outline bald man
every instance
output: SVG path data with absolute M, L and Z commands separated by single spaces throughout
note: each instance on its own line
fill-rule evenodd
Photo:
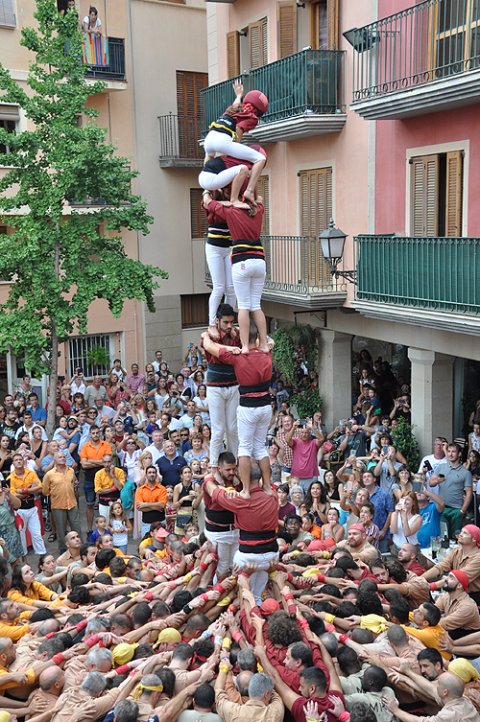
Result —
M 25 717 L 26 722 L 31 719 L 34 715 L 46 712 L 53 709 L 59 696 L 62 692 L 64 685 L 65 676 L 63 670 L 56 666 L 48 668 L 41 673 L 38 680 L 39 687 L 31 693 L 28 699 L 27 705 L 30 709 L 31 713 Z
M 479 714 L 469 699 L 463 698 L 464 684 L 461 679 L 454 674 L 446 672 L 438 676 L 438 695 L 443 708 L 437 714 L 430 716 L 416 716 L 402 710 L 398 707 L 398 702 L 395 698 L 389 699 L 384 698 L 384 702 L 390 711 L 402 722 L 478 722 L 479 718 Z

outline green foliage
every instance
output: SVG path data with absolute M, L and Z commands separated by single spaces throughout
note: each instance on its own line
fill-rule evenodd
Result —
M 102 90 L 103 83 L 87 84 L 82 62 L 81 37 L 74 12 L 59 16 L 54 0 L 36 0 L 36 28 L 23 28 L 21 44 L 34 54 L 27 79 L 28 91 L 12 79 L 6 69 L 0 64 L 0 98 L 3 103 L 19 103 L 34 128 L 13 136 L 0 129 L 0 144 L 8 142 L 11 152 L 8 159 L 10 168 L 0 180 L 0 216 L 7 214 L 11 234 L 0 236 L 0 279 L 11 282 L 7 299 L 0 306 L 0 351 L 11 349 L 17 355 L 24 355 L 27 368 L 52 374 L 52 384 L 56 377 L 58 344 L 74 333 L 82 334 L 87 331 L 88 311 L 94 299 L 103 299 L 115 317 L 122 313 L 125 298 L 145 301 L 149 309 L 153 309 L 153 293 L 167 273 L 156 267 L 143 264 L 127 256 L 120 233 L 122 229 L 147 234 L 151 219 L 141 198 L 131 192 L 131 183 L 136 174 L 129 169 L 129 160 L 115 154 L 116 148 L 106 141 L 106 130 L 93 122 L 98 113 L 86 105 L 88 98 Z M 94 211 L 71 207 L 69 201 L 88 205 L 88 199 L 102 197 L 106 205 Z M 82 114 L 85 120 L 80 126 L 77 121 Z
M 87 354 L 87 364 L 97 369 L 103 367 L 110 367 L 110 355 L 108 350 L 104 347 L 100 346 L 97 346 L 90 349 Z
M 295 345 L 289 333 L 289 329 L 283 327 L 276 330 L 273 334 L 275 345 L 273 349 L 273 362 L 275 366 L 282 375 L 287 385 L 293 385 L 295 378 Z
M 291 397 L 290 402 L 296 407 L 299 418 L 306 418 L 313 417 L 314 413 L 322 409 L 322 402 L 317 387 L 313 389 L 309 388 Z
M 407 422 L 404 418 L 399 417 L 397 426 L 393 428 L 391 433 L 393 444 L 404 456 L 410 469 L 415 472 L 417 470 L 420 460 L 420 452 L 417 439 L 413 433 L 413 426 Z

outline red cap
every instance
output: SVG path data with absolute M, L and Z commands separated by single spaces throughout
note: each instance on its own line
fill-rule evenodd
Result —
M 307 551 L 327 551 L 337 545 L 333 538 L 329 539 L 322 540 L 316 539 L 312 540 L 307 547 Z
M 349 529 L 361 531 L 362 533 L 366 535 L 366 530 L 362 523 L 355 523 L 349 527 Z
M 276 612 L 280 610 L 280 604 L 274 599 L 267 599 L 260 604 L 260 609 L 262 616 L 267 617 Z
M 451 574 L 455 576 L 456 578 L 460 583 L 466 592 L 468 592 L 469 583 L 469 579 L 466 573 L 461 570 L 456 569 L 451 571 Z
M 153 533 L 154 538 L 158 540 L 162 540 L 166 539 L 169 535 L 169 533 L 166 529 L 162 527 L 158 527 Z
M 260 91 L 256 90 L 251 90 L 245 95 L 243 99 L 243 103 L 249 103 L 252 105 L 262 114 L 266 113 L 268 109 L 268 99 L 266 95 Z
M 471 524 L 464 526 L 463 529 L 465 531 L 476 541 L 477 547 L 480 547 L 480 529 L 478 526 Z

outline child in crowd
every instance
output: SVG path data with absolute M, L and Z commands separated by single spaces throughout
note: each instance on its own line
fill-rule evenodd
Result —
M 167 490 L 167 503 L 165 508 L 165 512 L 166 528 L 169 533 L 174 533 L 175 524 L 177 513 L 176 509 L 173 505 L 173 498 L 174 488 L 168 485 Z
M 193 458 L 189 465 L 192 471 L 192 480 L 194 484 L 202 484 L 204 479 L 206 475 L 206 471 L 202 470 L 201 465 L 199 459 Z
M 366 531 L 367 542 L 378 548 L 379 536 L 380 530 L 373 520 L 375 510 L 373 504 L 370 502 L 366 502 L 361 506 L 359 518 Z
M 110 507 L 108 529 L 112 535 L 114 547 L 119 549 L 123 552 L 127 553 L 128 541 L 128 533 L 132 531 L 132 525 L 129 519 L 127 519 L 126 513 L 122 505 L 121 501 L 115 501 Z
M 99 515 L 95 521 L 95 530 L 93 530 L 89 536 L 88 541 L 93 544 L 96 544 L 97 540 L 102 536 L 106 534 L 112 534 L 107 527 L 107 520 L 105 516 Z

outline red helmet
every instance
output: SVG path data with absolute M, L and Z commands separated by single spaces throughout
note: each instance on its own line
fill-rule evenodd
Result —
M 266 113 L 268 109 L 268 99 L 265 94 L 260 91 L 256 90 L 251 90 L 244 96 L 243 101 L 245 103 L 249 103 L 255 107 L 259 111 L 260 115 Z

